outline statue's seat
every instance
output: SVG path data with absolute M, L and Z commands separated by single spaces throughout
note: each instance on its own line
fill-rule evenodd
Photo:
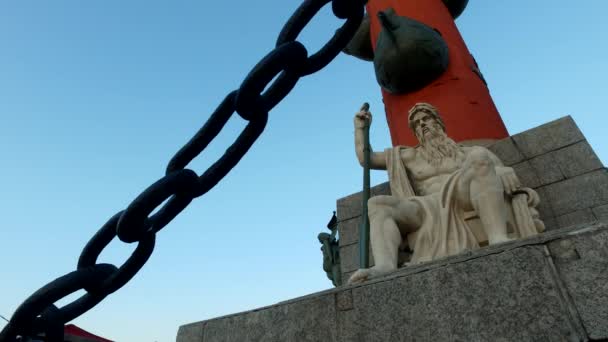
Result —
M 539 196 L 535 190 L 525 187 L 518 190 L 512 195 L 505 194 L 505 200 L 507 204 L 507 230 L 510 238 L 514 239 L 527 237 L 535 235 L 545 230 L 544 224 L 540 219 L 539 214 L 536 208 L 540 202 Z M 476 238 L 480 246 L 484 246 L 488 245 L 488 238 L 484 230 L 479 216 L 477 212 L 473 211 L 463 211 L 462 216 L 469 228 Z M 417 236 L 417 232 L 408 234 L 407 239 L 409 246 L 414 246 Z
M 538 234 L 545 229 L 544 223 L 540 220 L 538 212 L 536 208 L 540 201 L 537 192 L 530 188 L 522 188 L 511 196 L 505 194 L 505 199 L 508 207 L 507 212 L 507 229 L 510 238 L 523 238 Z M 476 211 L 469 211 L 463 213 L 465 221 L 469 226 L 481 247 L 488 244 L 488 239 L 480 220 L 479 216 Z

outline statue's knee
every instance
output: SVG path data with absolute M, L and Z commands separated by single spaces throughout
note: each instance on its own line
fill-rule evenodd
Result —
M 473 169 L 477 174 L 484 175 L 494 171 L 495 166 L 494 162 L 490 156 L 489 152 L 484 148 L 478 147 L 474 147 L 469 153 L 466 160 L 465 165 L 469 168 Z
M 371 197 L 368 201 L 368 213 L 370 217 L 385 214 L 387 210 L 386 205 L 381 201 L 383 200 L 379 197 Z
M 382 214 L 383 210 L 380 205 L 369 205 L 368 203 L 368 214 L 370 218 L 374 216 L 378 216 L 378 215 Z
M 367 203 L 368 205 L 368 210 L 370 213 L 373 209 L 374 211 L 376 210 L 380 207 L 382 206 L 382 201 L 380 197 L 376 196 L 374 197 L 369 198 Z
M 473 146 L 467 157 L 470 161 L 475 162 L 492 162 L 492 160 L 490 156 L 489 151 L 484 148 L 476 146 L 474 148 Z

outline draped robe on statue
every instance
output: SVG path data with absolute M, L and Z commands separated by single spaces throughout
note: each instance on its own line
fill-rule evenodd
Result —
M 477 240 L 465 221 L 463 216 L 464 210 L 456 199 L 456 186 L 462 174 L 461 170 L 454 171 L 442 185 L 439 192 L 422 196 L 417 196 L 410 183 L 407 170 L 401 158 L 401 151 L 412 147 L 398 146 L 397 147 L 385 149 L 386 162 L 392 196 L 405 200 L 411 200 L 420 204 L 424 211 L 422 226 L 414 233 L 409 233 L 408 240 L 413 253 L 411 259 L 412 263 L 429 261 L 440 257 L 457 254 L 466 250 L 471 250 L 479 248 Z

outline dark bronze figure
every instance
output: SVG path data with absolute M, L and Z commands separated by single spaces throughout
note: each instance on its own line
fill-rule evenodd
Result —
M 323 270 L 326 272 L 327 276 L 332 282 L 334 286 L 338 286 L 342 285 L 339 246 L 339 242 L 336 238 L 337 228 L 337 219 L 335 210 L 331 219 L 327 226 L 327 227 L 331 232 L 331 234 L 325 233 L 320 233 L 318 236 L 318 240 L 322 245 L 321 250 L 323 254 Z
M 384 89 L 393 94 L 402 94 L 417 90 L 429 84 L 443 74 L 447 68 L 449 63 L 448 46 L 441 36 L 440 32 L 417 20 L 397 15 L 393 9 L 388 9 L 377 14 L 383 28 L 378 37 L 375 50 L 374 63 L 377 81 Z

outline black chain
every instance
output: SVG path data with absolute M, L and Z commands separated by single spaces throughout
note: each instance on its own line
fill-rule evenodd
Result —
M 80 256 L 76 270 L 52 281 L 28 297 L 17 309 L 9 322 L 0 333 L 0 342 L 15 341 L 22 337 L 32 337 L 44 334 L 45 341 L 63 341 L 63 325 L 80 316 L 102 301 L 105 297 L 121 288 L 141 269 L 153 252 L 156 234 L 186 208 L 193 199 L 203 195 L 215 186 L 240 161 L 264 130 L 268 119 L 268 113 L 293 89 L 300 78 L 321 70 L 336 57 L 351 39 L 362 21 L 366 0 L 305 0 L 286 23 L 280 33 L 275 48 L 258 63 L 247 76 L 238 89 L 228 94 L 201 129 L 175 155 L 168 164 L 165 176 L 147 188 L 124 210 L 111 217 L 85 246 Z M 200 176 L 195 172 L 185 167 L 204 150 L 217 135 L 235 112 L 249 123 L 223 155 Z M 296 40 L 299 34 L 323 6 L 331 2 L 335 17 L 347 20 L 318 52 L 309 57 L 305 46 Z M 138 242 L 136 249 L 123 265 L 118 268 L 113 265 L 96 263 L 103 249 L 116 237 L 127 243 Z M 87 292 L 82 297 L 58 309 L 54 303 L 83 288 Z M 166 200 L 166 204 L 153 215 L 149 215 Z

